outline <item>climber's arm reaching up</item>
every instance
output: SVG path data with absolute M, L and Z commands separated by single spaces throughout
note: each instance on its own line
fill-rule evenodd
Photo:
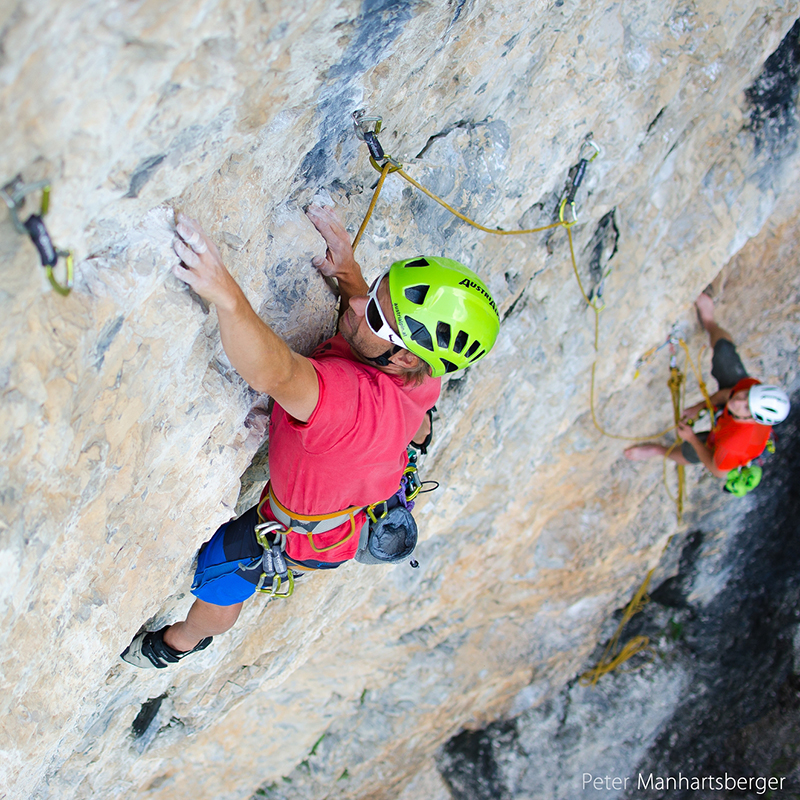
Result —
M 227 270 L 217 248 L 196 221 L 179 213 L 177 227 L 178 239 L 173 246 L 182 263 L 173 268 L 174 274 L 188 285 L 204 299 L 216 305 L 223 347 L 233 366 L 250 386 L 273 397 L 291 416 L 300 421 L 307 421 L 318 403 L 319 387 L 316 371 L 308 359 L 294 352 L 255 312 L 237 283 Z

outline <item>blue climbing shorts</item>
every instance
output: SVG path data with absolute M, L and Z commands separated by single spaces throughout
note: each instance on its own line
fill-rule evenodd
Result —
M 254 594 L 261 574 L 261 558 L 264 552 L 256 539 L 254 529 L 259 522 L 256 505 L 239 517 L 222 525 L 210 540 L 203 545 L 198 555 L 198 562 L 191 590 L 194 595 L 204 601 L 215 605 L 228 606 L 241 602 Z
M 259 524 L 258 506 L 254 506 L 239 517 L 224 524 L 216 531 L 212 538 L 201 547 L 191 591 L 196 597 L 214 605 L 227 606 L 241 602 L 254 594 L 263 572 L 262 559 L 264 551 L 255 536 L 255 526 Z M 323 569 L 334 569 L 345 562 L 301 561 L 293 559 L 284 553 L 285 561 L 294 574 L 295 580 L 305 572 Z M 270 588 L 273 582 L 266 578 L 262 588 Z M 274 537 L 268 533 L 266 538 L 271 544 Z

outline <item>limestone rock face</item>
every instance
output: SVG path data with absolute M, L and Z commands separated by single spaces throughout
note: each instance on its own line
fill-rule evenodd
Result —
M 633 380 L 636 358 L 663 341 L 675 321 L 696 354 L 702 341 L 690 305 L 695 295 L 762 229 L 778 237 L 798 210 L 796 7 L 750 3 L 406 2 L 402 0 L 315 2 L 188 0 L 178 4 L 39 0 L 0 8 L 0 179 L 52 180 L 48 225 L 55 243 L 76 253 L 76 287 L 66 299 L 51 292 L 30 242 L 0 222 L 0 385 L 3 401 L 0 416 L 0 798 L 194 798 L 301 797 L 394 798 L 407 791 L 446 792 L 430 768 L 435 748 L 459 730 L 547 701 L 582 667 L 611 611 L 624 603 L 677 525 L 657 465 L 622 462 L 621 445 L 593 429 L 588 401 L 594 327 L 570 267 L 570 247 L 564 229 L 525 237 L 497 237 L 469 228 L 394 176 L 389 176 L 358 256 L 369 279 L 397 258 L 424 252 L 457 258 L 482 274 L 499 304 L 504 325 L 492 356 L 445 384 L 436 440 L 421 470 L 443 486 L 419 506 L 421 568 L 348 566 L 309 578 L 289 602 L 250 600 L 236 628 L 178 668 L 150 675 L 121 666 L 116 657 L 145 622 L 153 629 L 185 614 L 195 551 L 219 525 L 251 502 L 266 480 L 266 401 L 235 375 L 220 344 L 216 314 L 171 275 L 174 210 L 185 210 L 211 233 L 255 308 L 295 349 L 305 353 L 335 329 L 335 301 L 309 261 L 325 247 L 301 211 L 312 200 L 335 203 L 353 232 L 364 216 L 375 177 L 349 117 L 360 106 L 385 117 L 381 141 L 418 181 L 491 228 L 550 224 L 588 134 L 603 148 L 576 194 L 580 221 L 572 229 L 578 272 L 588 293 L 604 283 L 596 414 L 612 433 L 659 431 L 671 420 L 664 350 Z M 749 330 L 743 354 L 753 373 L 798 389 L 796 311 L 788 289 L 781 305 Z M 764 287 L 792 286 L 793 259 L 760 262 Z

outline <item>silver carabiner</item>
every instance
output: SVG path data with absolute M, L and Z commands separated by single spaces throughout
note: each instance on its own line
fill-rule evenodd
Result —
M 366 141 L 365 136 L 366 133 L 372 133 L 376 135 L 380 132 L 382 125 L 382 116 L 366 116 L 366 109 L 357 109 L 352 114 L 356 136 L 362 141 Z
M 589 164 L 598 157 L 602 152 L 600 147 L 591 138 L 587 138 L 582 145 L 579 154 L 579 160 L 586 160 Z M 595 152 L 593 152 L 590 156 L 584 155 L 585 147 Z

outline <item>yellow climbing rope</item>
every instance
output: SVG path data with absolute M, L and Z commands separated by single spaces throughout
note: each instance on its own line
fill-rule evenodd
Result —
M 682 414 L 681 403 L 681 387 L 684 381 L 684 375 L 674 364 L 670 369 L 670 377 L 668 383 L 672 400 L 675 424 L 676 426 L 680 423 Z M 678 524 L 680 525 L 682 521 L 685 475 L 685 465 L 678 463 L 677 468 L 678 485 L 677 496 L 675 499 Z M 664 462 L 665 467 L 667 457 L 673 448 L 677 447 L 680 441 L 679 437 L 674 444 L 670 447 L 665 455 Z M 669 488 L 667 485 L 667 491 L 669 494 Z
M 560 204 L 558 222 L 532 229 L 504 230 L 489 228 L 467 217 L 408 175 L 394 158 L 386 157 L 382 166 L 372 154 L 377 140 L 373 135 L 372 141 L 365 139 L 370 147 L 370 163 L 380 176 L 364 219 L 353 242 L 354 249 L 359 243 L 373 212 L 387 175 L 394 172 L 458 218 L 481 231 L 496 235 L 519 235 L 536 233 L 559 227 L 566 229 L 573 272 L 584 302 L 592 309 L 594 316 L 594 331 L 593 346 L 595 356 L 591 369 L 590 392 L 590 408 L 593 425 L 603 436 L 630 441 L 644 441 L 662 436 L 676 429 L 681 421 L 682 409 L 681 390 L 685 383 L 684 375 L 678 367 L 675 352 L 675 339 L 669 339 L 673 349 L 668 384 L 673 406 L 674 424 L 655 434 L 647 436 L 629 436 L 610 433 L 598 421 L 595 403 L 596 374 L 599 355 L 599 329 L 600 315 L 605 308 L 599 292 L 591 299 L 585 291 L 577 266 L 571 229 L 577 220 L 574 201 L 575 193 L 588 163 L 600 152 L 592 142 L 592 147 L 597 151 L 591 159 L 581 159 L 571 190 Z M 580 677 L 582 685 L 595 685 L 602 676 L 616 669 L 636 654 L 649 651 L 649 637 L 636 635 L 620 648 L 620 638 L 625 627 L 632 617 L 644 608 L 649 599 L 647 592 L 655 566 L 647 574 L 646 578 L 624 610 L 622 617 L 598 664 Z M 676 505 L 678 525 L 682 520 L 685 478 L 685 470 L 683 464 L 677 464 L 677 496 L 673 497 L 668 484 L 666 467 L 669 454 L 682 443 L 680 438 L 665 452 L 663 464 L 665 489 Z M 684 341 L 679 338 L 678 343 L 685 353 L 687 362 L 692 368 L 712 419 L 714 410 L 700 371 L 696 366 Z M 651 348 L 640 360 L 642 364 L 661 347 Z M 572 210 L 572 221 L 565 220 L 565 210 L 568 203 Z M 674 533 L 665 544 L 662 555 L 673 539 Z M 375 133 L 381 129 L 379 121 Z
M 484 232 L 499 235 L 516 235 L 537 233 L 558 227 L 564 227 L 568 228 L 575 223 L 562 220 L 541 227 L 528 229 L 508 230 L 495 229 L 486 227 L 464 215 L 454 208 L 441 198 L 419 183 L 389 159 L 381 166 L 374 158 L 370 157 L 370 162 L 374 169 L 379 172 L 380 176 L 364 219 L 353 241 L 353 249 L 355 250 L 371 217 L 387 175 L 395 172 L 401 177 L 429 197 L 442 206 L 459 219 Z
M 595 686 L 602 676 L 609 673 L 638 653 L 648 650 L 649 646 L 649 639 L 646 635 L 633 637 L 620 649 L 619 640 L 623 630 L 632 617 L 643 609 L 649 601 L 647 592 L 655 567 L 648 572 L 644 581 L 624 611 L 616 630 L 605 649 L 603 654 L 597 665 L 580 676 L 579 683 L 585 686 Z

